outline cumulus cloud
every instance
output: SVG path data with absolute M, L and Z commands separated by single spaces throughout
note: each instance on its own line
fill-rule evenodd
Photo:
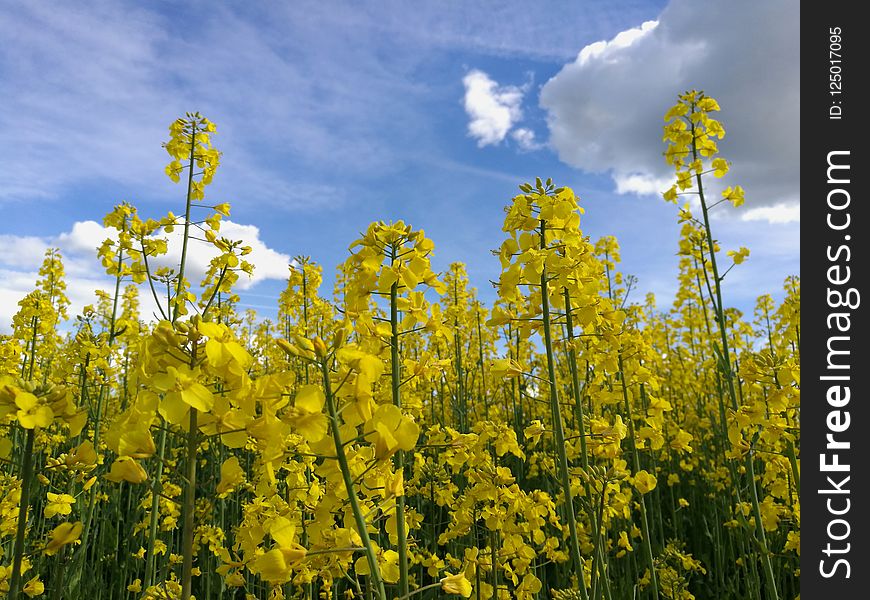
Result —
M 566 65 L 541 89 L 540 104 L 547 111 L 551 145 L 565 163 L 592 172 L 610 172 L 619 193 L 651 194 L 667 189 L 661 182 L 671 180 L 662 156 L 661 128 L 663 115 L 682 90 L 700 89 L 717 98 L 722 108 L 721 118 L 728 132 L 720 147 L 722 155 L 734 163 L 727 183 L 740 183 L 747 191 L 746 210 L 782 205 L 795 215 L 799 196 L 799 15 L 792 3 L 782 0 L 760 3 L 747 0 L 705 5 L 701 11 L 693 0 L 672 0 L 657 19 L 623 32 L 612 39 L 585 46 L 572 63 Z M 784 211 L 753 212 L 750 219 L 781 219 Z
M 658 26 L 658 21 L 647 21 L 640 26 L 623 31 L 618 34 L 610 41 L 598 41 L 584 47 L 578 55 L 577 60 L 582 66 L 594 60 L 609 61 L 616 59 L 618 61 L 619 51 L 617 50 L 631 46 L 634 42 L 643 37 Z
M 96 256 L 96 246 L 115 232 L 94 221 L 78 221 L 68 231 L 49 238 L 30 236 L 0 235 L 0 332 L 8 330 L 19 300 L 33 289 L 46 250 L 50 247 L 58 247 L 63 257 L 72 315 L 80 312 L 82 307 L 95 301 L 94 291 L 98 289 L 110 290 L 112 283 L 103 273 Z M 236 287 L 243 292 L 266 280 L 282 280 L 286 278 L 292 259 L 287 255 L 270 248 L 260 237 L 259 227 L 224 220 L 221 229 L 221 236 L 242 241 L 253 250 L 244 258 L 255 265 L 254 276 L 241 275 Z M 218 253 L 211 245 L 195 242 L 188 245 L 187 277 L 195 286 L 202 280 L 210 261 Z M 152 269 L 163 265 L 176 266 L 180 260 L 182 240 L 180 227 L 168 236 L 168 253 L 152 261 Z M 141 291 L 142 315 L 149 315 L 156 310 L 149 293 Z
M 464 107 L 469 117 L 468 132 L 470 136 L 476 139 L 479 147 L 497 144 L 504 140 L 510 130 L 522 117 L 521 105 L 523 97 L 523 89 L 513 86 L 501 86 L 482 71 L 476 69 L 469 72 L 462 80 L 465 88 Z

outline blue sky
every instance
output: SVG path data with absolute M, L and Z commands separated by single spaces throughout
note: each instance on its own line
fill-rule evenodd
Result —
M 501 243 L 502 209 L 522 182 L 538 176 L 574 187 L 587 211 L 582 226 L 588 236 L 617 235 L 622 245 L 623 270 L 639 277 L 640 292 L 653 291 L 665 307 L 676 289 L 677 211 L 655 194 L 666 188 L 667 171 L 661 156 L 661 116 L 680 91 L 696 86 L 719 98 L 728 135 L 721 149 L 734 165 L 725 185 L 742 184 L 748 192 L 745 209 L 718 214 L 715 226 L 723 248 L 751 247 L 751 258 L 728 276 L 725 301 L 749 312 L 758 293 L 779 294 L 784 277 L 799 273 L 798 170 L 798 14 L 789 2 L 734 2 L 720 7 L 688 0 L 652 1 L 615 0 L 529 3 L 513 2 L 184 2 L 27 3 L 1 0 L 0 35 L 7 49 L 0 57 L 0 303 L 0 330 L 6 329 L 18 299 L 31 288 L 45 247 L 58 245 L 65 254 L 74 309 L 91 301 L 93 287 L 106 285 L 93 251 L 104 235 L 98 224 L 115 203 L 129 199 L 151 218 L 183 210 L 183 190 L 163 175 L 168 124 L 186 111 L 199 110 L 219 126 L 214 140 L 224 159 L 206 200 L 232 203 L 231 230 L 255 245 L 256 278 L 242 292 L 243 304 L 271 317 L 290 256 L 305 254 L 322 263 L 330 286 L 332 269 L 347 256 L 347 247 L 372 220 L 404 220 L 425 231 L 437 244 L 433 262 L 441 270 L 456 259 L 464 262 L 485 301 L 495 296 L 488 282 L 498 276 L 498 261 L 488 251 Z

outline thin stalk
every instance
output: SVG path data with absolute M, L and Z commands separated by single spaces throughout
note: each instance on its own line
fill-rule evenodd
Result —
M 21 566 L 24 553 L 25 536 L 30 496 L 30 489 L 33 476 L 33 449 L 35 433 L 35 429 L 27 429 L 26 440 L 21 473 L 22 479 L 17 528 L 13 554 L 13 562 L 8 599 L 13 600 L 18 600 L 21 586 Z
M 145 590 L 154 584 L 154 576 L 156 569 L 155 544 L 157 536 L 159 517 L 159 503 L 161 484 L 166 442 L 166 430 L 161 428 L 158 440 L 158 456 L 157 470 L 154 476 L 152 487 L 152 495 L 147 552 L 147 558 L 145 576 Z
M 398 283 L 394 282 L 390 289 L 391 358 L 391 382 L 393 403 L 401 409 L 400 383 L 401 385 L 399 354 L 398 349 L 399 339 L 397 302 L 398 298 Z M 397 497 L 396 506 L 398 547 L 400 576 L 399 581 L 399 595 L 404 596 L 409 595 L 408 559 L 407 552 L 407 534 L 405 516 L 405 495 Z M 404 470 L 404 452 L 400 450 L 395 455 L 395 468 L 401 474 Z M 392 248 L 392 259 L 395 260 L 396 250 Z
M 622 353 L 620 349 L 618 356 L 619 378 L 622 390 L 628 424 L 629 434 L 632 445 L 632 454 L 635 474 L 640 470 L 640 463 L 636 440 L 633 414 L 631 408 L 624 372 Z M 648 520 L 646 504 L 644 496 L 640 494 L 641 521 L 645 553 L 649 566 L 651 577 L 651 583 L 653 588 L 654 598 L 659 599 L 659 588 L 651 542 L 650 530 Z
M 302 306 L 303 310 L 303 321 L 304 329 L 303 334 L 305 338 L 309 337 L 308 301 L 307 282 L 307 273 L 305 268 L 306 264 L 303 264 L 302 269 L 302 296 L 303 302 Z M 304 363 L 305 375 L 305 383 L 308 384 L 309 380 L 309 365 L 307 361 Z
M 574 333 L 570 294 L 567 288 L 563 289 L 566 311 L 566 323 L 568 343 L 568 359 L 572 382 L 572 387 L 581 448 L 581 462 L 584 472 L 588 472 L 589 465 L 582 399 L 574 343 Z M 607 561 L 600 544 L 596 541 L 594 562 L 601 573 L 602 578 L 606 579 Z M 599 521 L 591 504 L 592 496 L 590 483 L 587 478 L 584 482 L 586 495 L 589 502 L 588 516 L 593 529 L 597 532 Z M 606 588 L 609 598 L 609 584 Z
M 475 592 L 476 600 L 481 600 L 481 587 L 482 577 L 480 559 L 480 553 L 478 553 L 477 562 L 475 566 L 475 584 L 474 588 Z M 480 542 L 480 537 L 476 526 L 473 530 L 474 545 L 479 548 Z M 473 513 L 472 521 L 476 523 L 478 519 L 476 508 Z
M 596 522 L 602 522 L 606 498 L 606 493 L 608 484 L 606 479 L 601 480 L 602 489 L 601 496 L 597 513 Z M 593 570 L 591 583 L 592 591 L 592 600 L 598 600 L 598 583 L 599 571 L 597 570 Z M 602 540 L 602 532 L 600 527 L 596 527 L 595 532 L 595 547 L 600 549 Z M 590 507 L 592 499 L 590 496 Z
M 336 452 L 336 456 L 359 534 L 362 542 L 369 567 L 370 578 L 377 590 L 379 600 L 387 600 L 383 580 L 380 573 L 379 566 L 368 532 L 367 525 L 354 488 L 353 480 L 347 460 L 339 428 L 339 423 L 331 386 L 329 369 L 325 361 L 321 365 L 321 369 L 328 413 Z
M 302 297 L 303 319 L 303 337 L 309 338 L 308 292 L 307 271 L 306 269 L 308 262 L 303 262 L 301 270 L 302 276 Z M 308 548 L 308 539 L 307 520 L 310 515 L 303 506 L 301 513 L 302 535 L 302 545 Z M 314 586 L 312 581 L 305 585 L 304 592 L 304 598 L 309 599 L 314 598 Z M 304 380 L 306 385 L 309 385 L 310 375 L 310 366 L 308 362 L 304 360 Z M 312 479 L 311 471 L 310 467 L 306 465 L 305 470 L 306 483 L 310 486 Z M 288 332 L 286 336 L 289 340 L 289 325 Z
M 707 206 L 701 175 L 696 173 L 695 178 L 698 186 L 699 198 L 703 216 L 703 220 L 706 233 L 716 298 L 715 312 L 720 335 L 722 356 L 720 363 L 720 367 L 727 384 L 733 410 L 739 410 L 731 365 L 730 351 L 721 291 L 721 284 Z M 761 548 L 761 559 L 765 578 L 770 596 L 775 600 L 779 598 L 770 555 L 763 526 L 754 475 L 753 459 L 751 453 L 747 453 L 745 462 L 747 471 L 750 475 L 751 499 L 755 518 L 756 536 Z M 693 160 L 698 160 L 697 140 L 695 136 L 695 125 L 693 121 L 691 126 L 692 140 L 692 150 Z
M 63 592 L 64 573 L 65 571 L 64 566 L 65 560 L 66 548 L 64 547 L 60 549 L 57 558 L 57 563 L 52 578 L 52 600 L 61 600 Z
M 183 562 L 181 578 L 182 586 L 182 599 L 186 600 L 190 598 L 192 583 L 193 546 L 195 519 L 196 479 L 198 432 L 198 410 L 190 407 L 189 427 L 187 445 L 187 466 L 183 512 L 183 534 L 182 542 Z
M 76 569 L 80 575 L 84 568 L 85 556 L 89 546 L 90 536 L 97 496 L 97 486 L 93 486 L 89 491 L 88 502 L 81 538 L 81 544 L 78 551 Z M 123 263 L 123 249 L 119 249 L 118 255 L 117 270 L 112 311 L 110 319 L 108 343 L 109 349 L 113 346 L 115 338 L 114 332 L 120 293 L 121 274 Z M 109 385 L 108 381 L 103 381 L 100 386 L 94 418 L 93 428 L 94 428 L 93 444 L 96 451 L 100 453 L 100 439 L 103 404 L 109 391 Z M 111 353 L 108 359 L 111 363 Z
M 31 353 L 29 358 L 28 379 L 32 380 L 34 371 L 36 351 L 38 328 L 38 319 L 35 315 L 32 319 Z
M 478 304 L 476 311 L 476 317 L 478 338 L 481 384 L 481 399 L 484 404 L 484 420 L 490 420 L 488 392 L 486 382 L 486 378 L 484 354 L 484 348 L 482 334 L 480 307 Z
M 465 380 L 464 367 L 462 357 L 462 344 L 459 334 L 458 336 L 459 328 L 458 320 L 455 316 L 453 325 L 454 331 L 458 333 L 454 337 L 454 349 L 456 356 L 456 394 L 459 419 L 459 429 L 461 433 L 468 433 L 468 413 L 466 393 L 464 384 Z M 458 284 L 457 279 L 454 279 L 454 309 L 458 312 Z
M 541 295 L 544 341 L 546 351 L 551 409 L 553 416 L 555 435 L 555 443 L 566 515 L 569 526 L 571 556 L 578 578 L 578 585 L 582 600 L 588 600 L 588 593 L 586 589 L 583 562 L 579 546 L 579 542 L 570 485 L 569 469 L 565 447 L 565 439 L 562 422 L 556 378 L 550 317 L 547 268 L 545 262 L 541 275 Z M 540 245 L 542 250 L 546 250 L 546 221 L 540 220 Z
M 188 170 L 188 181 L 186 198 L 185 217 L 185 221 L 183 231 L 182 251 L 181 255 L 178 279 L 176 290 L 176 302 L 172 312 L 172 321 L 175 322 L 179 315 L 179 296 L 184 286 L 184 279 L 189 233 L 194 165 L 194 156 L 196 145 L 196 123 L 194 120 L 191 125 L 191 141 Z M 181 300 L 186 303 L 186 298 Z

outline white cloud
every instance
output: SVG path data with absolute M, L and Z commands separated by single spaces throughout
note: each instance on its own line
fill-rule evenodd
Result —
M 469 72 L 462 80 L 465 87 L 464 107 L 470 119 L 468 126 L 469 135 L 476 139 L 479 147 L 497 144 L 504 140 L 510 130 L 522 117 L 521 104 L 523 96 L 523 89 L 513 86 L 500 86 L 484 72 L 476 69 Z
M 592 172 L 610 172 L 620 193 L 650 194 L 662 191 L 661 181 L 671 176 L 662 156 L 661 128 L 663 115 L 685 89 L 701 89 L 719 100 L 727 136 L 720 144 L 722 155 L 733 163 L 725 185 L 741 184 L 746 190 L 746 210 L 780 204 L 794 205 L 799 200 L 799 14 L 787 0 L 760 3 L 747 0 L 699 6 L 692 0 L 672 0 L 656 20 L 621 33 L 611 40 L 588 45 L 541 89 L 540 104 L 548 113 L 550 143 L 564 163 Z
M 606 62 L 619 58 L 619 49 L 630 47 L 636 41 L 657 27 L 659 21 L 647 21 L 639 27 L 633 28 L 623 31 L 618 34 L 610 41 L 599 41 L 588 45 L 583 48 L 579 54 L 577 59 L 582 67 L 594 59 Z
M 483 71 L 476 69 L 469 72 L 462 80 L 465 88 L 464 107 L 469 117 L 468 130 L 469 136 L 477 140 L 478 147 L 500 144 L 508 135 L 522 152 L 530 152 L 544 148 L 545 144 L 538 141 L 535 131 L 527 127 L 514 127 L 523 119 L 522 104 L 524 95 L 531 87 L 531 74 L 528 82 L 522 86 L 500 85 Z
M 632 193 L 640 195 L 647 195 L 660 193 L 668 189 L 673 182 L 671 178 L 656 178 L 644 173 L 626 173 L 614 173 L 613 178 L 616 185 L 616 192 L 622 194 Z
M 260 281 L 271 279 L 284 280 L 288 275 L 288 266 L 292 260 L 289 256 L 268 247 L 260 238 L 260 230 L 258 226 L 239 224 L 225 219 L 221 228 L 221 236 L 234 240 L 241 240 L 252 248 L 251 253 L 244 258 L 255 266 L 253 278 L 241 277 L 238 284 L 241 289 L 248 289 Z
M 527 151 L 531 151 L 541 149 L 545 145 L 537 141 L 535 132 L 533 130 L 526 128 L 517 128 L 512 131 L 510 135 L 522 150 Z
M 84 305 L 95 303 L 94 291 L 98 289 L 110 290 L 112 282 L 103 272 L 96 255 L 96 247 L 114 232 L 93 221 L 78 221 L 69 230 L 51 238 L 28 236 L 0 235 L 0 331 L 8 330 L 12 317 L 17 310 L 17 302 L 33 289 L 45 251 L 50 247 L 59 247 L 64 264 L 72 314 L 78 314 Z M 255 265 L 253 278 L 241 273 L 236 288 L 242 292 L 265 280 L 284 280 L 288 275 L 288 267 L 292 261 L 290 257 L 269 247 L 261 240 L 259 227 L 223 220 L 220 235 L 233 240 L 240 240 L 253 249 L 244 259 Z M 211 245 L 193 240 L 188 246 L 187 277 L 193 285 L 198 285 L 204 276 L 210 261 L 218 253 Z M 162 265 L 177 266 L 181 253 L 181 226 L 168 236 L 168 254 L 150 262 L 153 269 Z M 140 290 L 143 317 L 157 312 L 150 293 L 144 285 Z
M 741 216 L 742 221 L 766 221 L 770 223 L 795 223 L 800 222 L 800 206 L 796 204 L 785 204 L 783 203 L 772 206 L 752 208 L 744 212 Z

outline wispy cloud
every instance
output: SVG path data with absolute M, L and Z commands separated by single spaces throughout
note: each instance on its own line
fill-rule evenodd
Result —
M 331 174 L 339 167 L 344 173 L 390 172 L 399 162 L 395 141 L 383 132 L 407 135 L 415 114 L 412 98 L 425 90 L 410 83 L 371 47 L 353 57 L 355 40 L 336 45 L 301 24 L 288 22 L 289 32 L 252 21 L 252 15 L 218 6 L 196 17 L 197 27 L 181 34 L 172 18 L 149 6 L 106 3 L 43 5 L 29 3 L 0 15 L 0 37 L 16 46 L 16 52 L 0 55 L 0 76 L 6 83 L 0 117 L 0 203 L 58 198 L 81 184 L 108 184 L 122 195 L 156 198 L 167 197 L 171 188 L 161 175 L 166 156 L 160 148 L 170 122 L 187 110 L 200 110 L 218 124 L 217 146 L 233 161 L 227 161 L 215 182 L 214 192 L 275 208 L 325 208 L 349 193 Z

